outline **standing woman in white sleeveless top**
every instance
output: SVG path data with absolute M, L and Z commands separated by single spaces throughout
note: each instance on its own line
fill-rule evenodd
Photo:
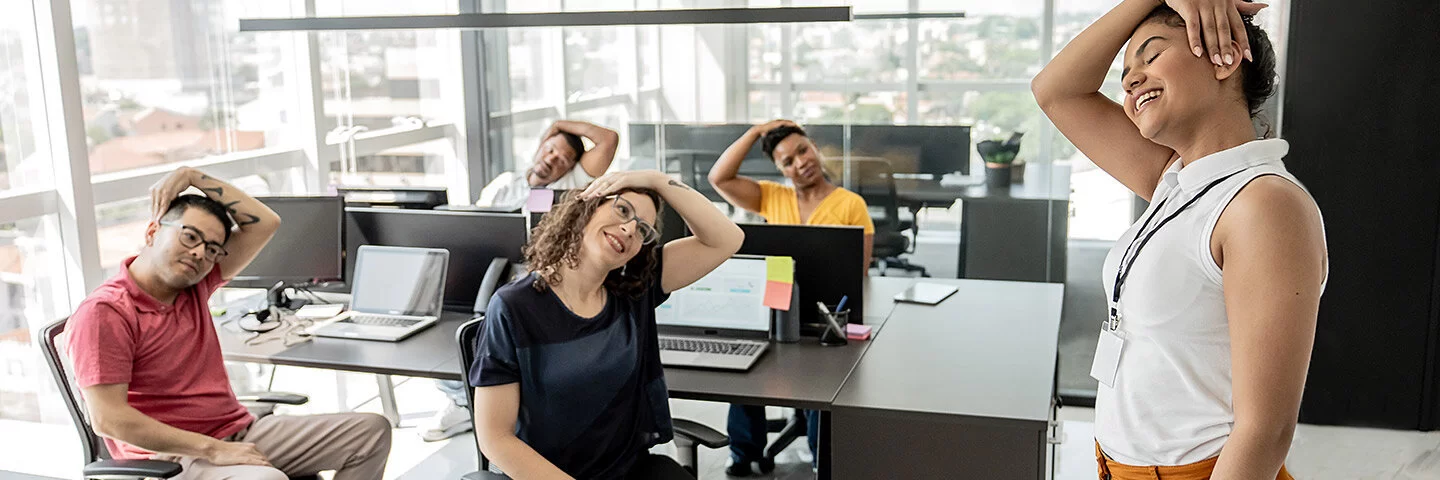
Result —
M 1103 326 L 1092 375 L 1100 381 L 1096 403 L 1097 460 L 1100 478 L 1249 479 L 1291 478 L 1283 468 L 1297 420 L 1327 268 L 1322 218 L 1314 201 L 1282 164 L 1289 145 L 1278 139 L 1257 139 L 1251 119 L 1275 87 L 1275 55 L 1266 34 L 1250 18 L 1264 5 L 1228 0 L 1124 0 L 1071 41 L 1032 82 L 1035 99 L 1064 135 L 1100 167 L 1152 205 L 1119 240 L 1106 261 L 1103 275 L 1111 314 Z M 1116 53 L 1123 53 L 1123 106 L 1099 92 Z

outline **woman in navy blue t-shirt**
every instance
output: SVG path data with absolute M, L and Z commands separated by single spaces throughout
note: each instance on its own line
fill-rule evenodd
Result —
M 475 427 L 481 451 L 512 478 L 657 478 L 692 478 L 669 457 L 649 455 L 648 448 L 671 440 L 672 428 L 653 312 L 672 292 L 698 280 L 733 255 L 741 246 L 744 233 L 701 194 L 658 171 L 629 171 L 607 174 L 545 216 L 525 250 L 531 274 L 498 290 L 490 301 L 468 380 L 475 389 Z M 658 246 L 661 199 L 676 209 L 695 235 Z

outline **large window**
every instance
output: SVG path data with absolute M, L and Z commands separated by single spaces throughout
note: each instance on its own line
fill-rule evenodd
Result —
M 29 2 L 9 2 L 0 7 L 0 196 L 8 191 L 46 188 L 51 185 L 52 171 L 39 128 L 45 122 L 38 88 L 39 78 L 34 19 Z
M 75 34 L 92 175 L 99 175 L 229 153 L 300 143 L 295 131 L 296 102 L 286 52 L 294 38 L 289 34 L 239 34 L 238 19 L 244 17 L 284 16 L 290 14 L 289 2 L 242 2 L 143 0 L 88 0 L 73 2 Z

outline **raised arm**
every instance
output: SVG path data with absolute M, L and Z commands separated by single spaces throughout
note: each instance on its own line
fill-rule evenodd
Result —
M 497 464 L 510 478 L 523 479 L 568 479 L 572 478 L 514 435 L 520 403 L 520 391 L 519 382 L 500 385 L 476 387 L 474 397 L 474 423 L 477 440 L 482 453 L 491 461 Z
M 1221 452 L 1212 477 L 1218 480 L 1275 478 L 1288 453 L 1293 436 L 1314 341 L 1320 299 L 1326 270 L 1326 249 L 1320 216 L 1312 200 L 1297 186 L 1279 177 L 1261 177 L 1248 184 L 1227 207 L 1216 227 L 1215 237 L 1221 244 L 1221 254 L 1217 257 L 1223 268 L 1225 305 L 1231 340 L 1234 422 L 1232 431 Z
M 103 437 L 121 441 L 154 452 L 201 458 L 217 465 L 250 465 L 269 466 L 268 459 L 250 443 L 226 442 L 204 435 L 176 428 L 156 420 L 128 405 L 128 384 L 101 384 L 82 389 L 95 433 Z
M 595 144 L 592 148 L 582 153 L 578 161 L 579 165 L 590 177 L 598 177 L 606 173 L 614 159 L 618 148 L 619 134 L 613 130 L 586 122 L 578 121 L 561 120 L 554 123 L 551 128 L 552 132 L 565 132 L 589 139 Z
M 1060 51 L 1032 81 L 1032 91 L 1039 106 L 1065 136 L 1092 161 L 1139 196 L 1149 200 L 1164 170 L 1176 154 L 1169 148 L 1155 143 L 1142 136 L 1121 106 L 1099 91 L 1112 62 L 1142 20 L 1161 3 L 1154 0 L 1123 0 L 1120 4 L 1083 31 Z M 1222 58 L 1229 52 L 1232 37 L 1242 50 L 1248 51 L 1248 42 L 1239 15 L 1241 11 L 1252 14 L 1265 6 L 1236 0 L 1171 0 L 1167 3 L 1185 18 L 1192 54 L 1202 53 L 1201 40 Z M 1228 28 L 1224 42 L 1218 42 L 1217 26 Z M 1134 79 L 1128 76 L 1122 79 L 1128 91 Z M 1217 15 L 1216 12 L 1228 12 L 1234 15 Z
M 169 202 L 191 186 L 195 187 L 212 199 L 224 205 L 235 222 L 238 231 L 232 233 L 224 246 L 229 253 L 216 263 L 223 279 L 230 280 L 252 262 L 280 227 L 281 219 L 277 214 L 255 198 L 228 183 L 209 176 L 198 170 L 188 167 L 180 167 L 151 187 L 152 205 L 152 217 L 158 219 L 169 207 Z
M 705 197 L 683 183 L 655 170 L 611 173 L 595 181 L 586 191 L 586 195 L 604 196 L 627 187 L 651 188 L 659 192 L 664 201 L 682 217 L 694 235 L 667 243 L 663 249 L 661 284 L 663 291 L 671 292 L 689 285 L 710 272 L 738 251 L 744 240 L 744 233 Z
M 1120 105 L 1099 91 L 1113 60 L 1144 17 L 1159 4 L 1154 0 L 1124 0 L 1067 44 L 1032 80 L 1032 91 L 1039 106 L 1066 138 L 1093 162 L 1133 192 L 1149 201 L 1164 170 L 1175 154 L 1173 150 L 1144 138 Z
M 766 132 L 783 125 L 795 125 L 790 120 L 776 120 L 765 124 L 753 126 L 723 152 L 708 174 L 708 181 L 729 203 L 751 212 L 760 212 L 762 191 L 758 182 L 753 179 L 738 175 L 739 169 L 747 154 Z

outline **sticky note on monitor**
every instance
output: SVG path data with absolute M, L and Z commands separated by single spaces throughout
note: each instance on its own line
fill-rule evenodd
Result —
M 772 282 L 778 282 L 788 284 L 793 284 L 794 266 L 794 262 L 792 257 L 784 256 L 771 256 L 766 258 L 767 276 L 767 281 Z
M 526 210 L 533 213 L 542 213 L 550 211 L 553 205 L 555 192 L 552 190 L 544 188 L 533 188 L 529 190 L 529 195 L 526 204 Z
M 771 281 L 767 281 L 765 290 L 764 305 L 772 309 L 786 311 L 790 309 L 793 284 Z
M 786 311 L 790 309 L 793 291 L 794 262 L 792 257 L 784 256 L 771 256 L 766 258 L 767 279 L 765 292 L 764 303 L 767 307 L 777 310 Z

